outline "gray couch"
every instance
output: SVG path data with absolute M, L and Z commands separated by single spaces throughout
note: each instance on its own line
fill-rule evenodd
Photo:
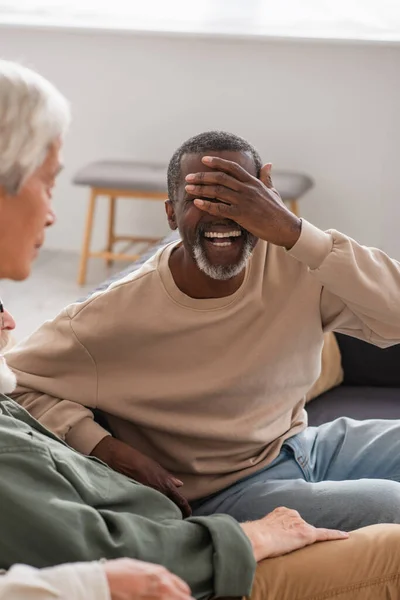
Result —
M 337 333 L 337 338 L 341 352 L 344 377 L 342 385 L 318 397 L 307 405 L 310 425 L 319 425 L 342 416 L 363 420 L 373 418 L 400 419 L 400 344 L 383 350 L 361 341 Z M 95 291 L 106 289 L 113 282 L 127 275 L 136 270 L 163 245 L 178 238 L 177 234 L 173 233 L 162 240 L 139 259 L 121 272 L 101 284 Z M 101 416 L 97 415 L 97 419 L 101 420 Z
M 310 425 L 319 425 L 342 416 L 362 420 L 375 418 L 400 419 L 400 344 L 386 349 L 381 349 L 356 339 L 340 334 L 336 334 L 341 352 L 344 377 L 342 385 L 318 397 L 307 405 Z

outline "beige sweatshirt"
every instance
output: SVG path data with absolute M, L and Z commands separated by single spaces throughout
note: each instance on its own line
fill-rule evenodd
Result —
M 304 220 L 301 237 L 290 252 L 260 241 L 248 265 L 243 285 L 232 295 L 226 298 L 198 300 L 186 296 L 175 285 L 168 264 L 174 244 L 165 247 L 139 270 L 82 303 L 70 305 L 52 322 L 48 322 L 6 356 L 20 383 L 13 397 L 45 425 L 79 451 L 88 454 L 107 433 L 94 421 L 91 409 L 98 408 L 108 413 L 114 435 L 155 459 L 184 482 L 183 491 L 189 500 L 206 496 L 263 467 L 276 457 L 284 440 L 305 428 L 304 396 L 319 376 L 323 331 L 336 330 L 385 346 L 400 342 L 400 265 L 378 250 L 364 247 L 336 231 L 323 232 Z

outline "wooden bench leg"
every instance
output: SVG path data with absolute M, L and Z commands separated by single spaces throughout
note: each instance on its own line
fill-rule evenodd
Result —
M 78 280 L 78 285 L 84 285 L 86 281 L 86 276 L 88 260 L 90 255 L 90 247 L 93 224 L 96 204 L 97 194 L 92 188 L 89 201 L 89 205 L 87 213 L 85 229 L 81 256 L 79 269 Z
M 299 216 L 299 210 L 297 198 L 289 202 L 289 204 L 291 212 L 297 216 Z
M 108 225 L 108 229 L 107 252 L 113 252 L 113 250 L 115 239 L 114 226 L 115 228 L 116 197 L 109 197 L 109 210 Z M 111 267 L 114 261 L 107 258 L 106 263 L 108 267 Z

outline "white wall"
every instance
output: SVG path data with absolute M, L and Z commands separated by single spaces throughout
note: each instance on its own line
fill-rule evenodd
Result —
M 58 223 L 48 235 L 47 247 L 79 250 L 81 242 L 87 194 L 85 189 L 73 187 L 70 182 L 74 172 L 88 161 L 110 157 L 129 157 L 166 162 L 179 143 L 193 134 L 212 128 L 226 129 L 246 137 L 257 146 L 265 160 L 272 161 L 276 167 L 304 171 L 315 177 L 316 187 L 302 202 L 302 214 L 322 228 L 335 227 L 366 243 L 378 245 L 400 259 L 400 239 L 398 233 L 400 210 L 397 162 L 400 158 L 397 146 L 400 135 L 400 47 L 243 41 L 148 37 L 118 34 L 62 32 L 0 28 L 0 56 L 24 61 L 55 82 L 71 101 L 75 120 L 65 148 L 66 169 L 61 177 L 56 195 Z M 162 204 L 121 200 L 120 228 L 161 235 L 166 229 Z M 95 242 L 101 244 L 105 233 L 105 204 L 99 214 Z

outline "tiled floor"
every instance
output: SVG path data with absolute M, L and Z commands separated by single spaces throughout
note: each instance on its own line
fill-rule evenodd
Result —
M 13 315 L 17 324 L 14 336 L 18 341 L 38 328 L 44 321 L 52 318 L 66 305 L 86 295 L 94 288 L 113 273 L 123 269 L 128 263 L 122 262 L 116 263 L 111 269 L 107 269 L 103 260 L 92 259 L 89 266 L 87 284 L 83 287 L 78 286 L 76 282 L 79 258 L 78 254 L 60 251 L 43 250 L 35 264 L 30 278 L 23 282 L 0 281 L 0 294 L 5 306 Z

